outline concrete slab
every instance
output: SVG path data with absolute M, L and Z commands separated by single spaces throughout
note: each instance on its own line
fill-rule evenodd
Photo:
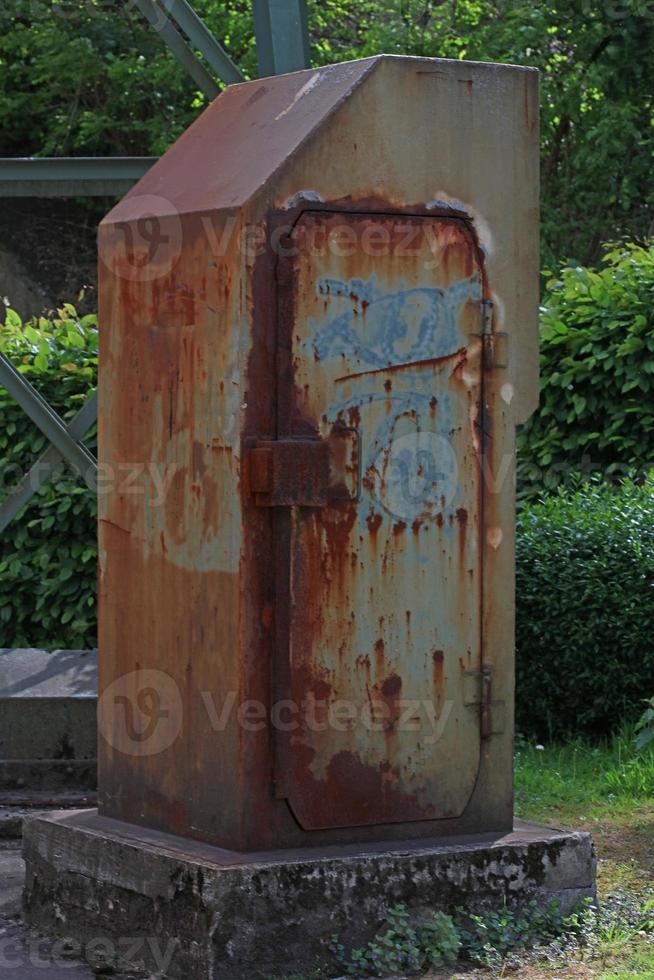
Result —
M 21 920 L 22 893 L 24 882 L 24 864 L 19 846 L 0 842 L 0 980 L 81 980 L 93 980 L 98 966 L 97 958 L 88 964 L 75 957 L 75 952 L 82 953 L 80 947 L 68 941 L 63 933 L 56 937 L 45 937 L 27 928 Z M 133 971 L 119 972 L 112 963 L 110 971 L 113 980 L 128 980 L 141 975 Z
M 26 866 L 25 910 L 28 921 L 40 929 L 64 931 L 82 943 L 101 936 L 125 949 L 132 942 L 134 962 L 172 978 L 192 977 L 196 980 L 240 980 L 312 970 L 330 963 L 329 938 L 336 932 L 346 944 L 362 944 L 373 937 L 390 907 L 402 901 L 410 910 L 447 909 L 462 905 L 473 911 L 521 904 L 534 898 L 544 903 L 556 899 L 566 913 L 582 897 L 595 895 L 595 855 L 590 835 L 518 822 L 514 833 L 501 837 L 473 837 L 401 844 L 396 842 L 242 854 L 103 818 L 92 812 L 64 813 L 28 821 L 23 835 Z
M 60 794 L 72 789 L 91 791 L 96 787 L 97 728 L 97 651 L 73 650 L 9 649 L 1 648 L 0 653 L 0 800 L 13 791 L 47 791 Z
M 0 648 L 0 700 L 11 697 L 30 698 L 92 698 L 97 696 L 97 650 L 57 650 L 49 651 L 37 648 Z
M 22 837 L 23 824 L 26 818 L 38 816 L 47 816 L 54 811 L 66 809 L 72 810 L 89 809 L 95 807 L 97 801 L 95 795 L 71 792 L 58 793 L 55 800 L 51 794 L 42 792 L 32 792 L 28 797 L 23 794 L 9 793 L 3 795 L 2 801 L 6 806 L 0 805 L 0 841 L 17 840 Z

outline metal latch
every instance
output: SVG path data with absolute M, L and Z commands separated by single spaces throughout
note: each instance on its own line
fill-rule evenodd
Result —
M 318 439 L 259 440 L 249 451 L 249 474 L 250 484 L 257 505 L 271 507 L 287 506 L 324 507 L 328 501 L 329 473 L 329 448 L 326 441 Z
M 484 367 L 488 370 L 508 367 L 508 333 L 493 331 L 493 321 L 494 305 L 491 300 L 485 300 L 481 302 L 482 325 L 482 335 Z
M 480 671 L 466 671 L 463 677 L 464 687 L 464 706 L 479 707 L 480 713 L 480 732 L 482 738 L 487 738 L 494 734 L 499 734 L 505 731 L 505 703 L 501 701 L 494 701 L 492 697 L 492 683 L 493 673 L 491 665 L 484 665 Z

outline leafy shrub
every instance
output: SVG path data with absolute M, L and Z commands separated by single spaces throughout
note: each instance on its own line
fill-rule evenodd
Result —
M 642 750 L 651 745 L 654 740 L 654 697 L 650 697 L 646 702 L 648 706 L 645 710 L 636 724 L 635 745 L 638 750 Z
M 134 4 L 95 0 L 9 0 L 0 10 L 0 126 L 4 155 L 89 155 L 160 154 L 190 125 L 207 100 Z M 256 66 L 251 8 L 241 2 L 201 3 L 194 5 L 246 72 Z
M 492 976 L 504 976 L 516 969 L 530 965 L 560 969 L 571 965 L 575 961 L 602 960 L 608 956 L 624 955 L 629 948 L 638 947 L 643 941 L 650 942 L 654 931 L 654 904 L 651 900 L 620 893 L 608 894 L 600 903 L 587 898 L 580 901 L 567 917 L 563 917 L 555 900 L 545 907 L 533 900 L 525 908 L 492 910 L 483 916 L 467 916 L 461 910 L 456 920 L 462 938 L 461 957 L 495 970 Z
M 358 978 L 417 975 L 433 968 L 452 966 L 458 961 L 493 969 L 493 976 L 502 976 L 513 969 L 537 963 L 560 967 L 570 964 L 570 960 L 597 959 L 622 952 L 631 945 L 654 936 L 654 902 L 616 893 L 597 904 L 588 898 L 580 901 L 568 916 L 564 916 L 556 900 L 544 905 L 535 899 L 518 909 L 501 906 L 476 915 L 459 906 L 451 916 L 442 911 L 418 914 L 409 912 L 403 904 L 391 908 L 375 939 L 362 948 L 352 950 L 349 956 L 337 936 L 332 936 L 331 951 L 346 976 Z
M 564 267 L 559 278 L 549 281 L 541 317 L 541 401 L 539 409 L 519 434 L 518 443 L 521 493 L 526 497 L 568 482 L 574 472 L 589 474 L 593 472 L 614 478 L 654 466 L 654 242 L 647 247 L 628 244 L 608 250 L 599 269 Z
M 468 914 L 462 907 L 457 910 L 456 924 L 461 940 L 462 955 L 468 960 L 490 967 L 500 966 L 503 960 L 516 950 L 544 946 L 552 942 L 565 931 L 567 923 L 555 899 L 543 907 L 534 900 L 522 908 L 512 909 L 506 907 L 490 911 L 483 915 Z
M 87 488 L 66 465 L 61 464 L 51 482 L 45 483 L 23 510 L 0 535 L 0 646 L 93 647 L 96 642 L 96 494 Z M 79 318 L 74 307 L 68 304 L 53 316 L 23 323 L 13 310 L 6 309 L 4 325 L 0 327 L 0 349 L 67 422 L 71 418 L 97 383 L 97 322 L 95 314 Z M 0 500 L 4 498 L 49 443 L 4 389 L 0 387 Z M 95 428 L 83 440 L 94 451 L 95 447 Z
M 570 492 L 561 490 L 539 503 L 524 506 L 519 518 L 517 547 L 517 730 L 538 737 L 561 738 L 579 734 L 606 735 L 626 719 L 635 719 L 642 709 L 642 694 L 650 692 L 654 670 L 654 647 L 651 624 L 654 617 L 654 476 L 649 475 L 641 485 L 627 479 L 616 489 L 598 482 L 587 483 Z
M 332 937 L 332 951 L 346 975 L 356 977 L 382 977 L 399 974 L 410 975 L 421 974 L 428 968 L 452 965 L 456 962 L 461 944 L 457 930 L 451 917 L 443 912 L 433 911 L 417 922 L 401 903 L 388 910 L 387 917 L 376 938 L 365 947 L 352 950 L 349 956 L 336 936 Z

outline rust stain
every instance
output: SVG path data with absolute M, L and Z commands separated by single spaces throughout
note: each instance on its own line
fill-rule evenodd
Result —
M 369 531 L 373 534 L 378 530 L 382 523 L 383 518 L 380 513 L 376 512 L 367 516 L 366 521 Z
M 268 601 L 263 604 L 261 615 L 261 621 L 264 628 L 268 630 L 272 627 L 274 620 L 274 606 L 272 602 Z
M 400 372 L 408 368 L 433 367 L 438 368 L 453 360 L 458 360 L 453 371 L 460 367 L 461 360 L 465 360 L 467 353 L 467 348 L 462 348 L 456 351 L 446 355 L 421 359 L 416 361 L 393 364 L 377 369 L 350 374 L 335 378 L 333 383 L 339 383 L 361 378 L 365 378 L 384 373 Z M 386 390 L 391 391 L 391 382 L 387 381 L 384 386 Z
M 376 767 L 368 764 L 355 752 L 344 750 L 340 751 L 330 760 L 324 780 L 316 780 L 309 767 L 313 758 L 312 750 L 304 747 L 297 754 L 296 782 L 303 787 L 303 800 L 306 810 L 312 813 L 312 822 L 317 827 L 358 826 L 377 822 L 380 817 L 382 822 L 409 819 L 428 819 L 433 816 L 435 811 L 432 805 L 420 803 L 415 795 L 404 794 L 396 790 L 393 767 L 389 764 L 382 764 Z M 343 801 L 346 801 L 347 823 L 343 821 Z M 315 803 L 316 798 L 324 801 L 318 810 Z
M 457 357 L 456 362 L 453 367 L 450 376 L 451 379 L 464 384 L 464 372 L 467 364 L 468 356 L 467 348 L 457 353 Z
M 389 697 L 394 697 L 398 695 L 402 686 L 402 680 L 397 674 L 393 673 L 387 678 L 383 682 L 381 686 L 381 691 L 384 696 Z
M 432 654 L 433 668 L 433 677 L 434 687 L 437 694 L 442 696 L 444 688 L 444 664 L 445 656 L 444 651 L 439 649 Z

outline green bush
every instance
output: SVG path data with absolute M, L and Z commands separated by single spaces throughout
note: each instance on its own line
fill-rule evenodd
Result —
M 651 633 L 654 616 L 654 475 L 648 475 L 641 486 L 627 479 L 616 489 L 595 480 L 572 491 L 562 489 L 539 503 L 524 506 L 519 517 L 517 544 L 517 729 L 523 734 L 557 739 L 580 734 L 599 736 L 616 729 L 625 719 L 636 719 L 642 710 L 642 698 L 650 693 L 654 674 L 654 644 Z
M 0 536 L 0 646 L 89 647 L 96 646 L 96 497 L 67 466 L 61 465 L 52 481 L 43 486 Z M 0 327 L 0 349 L 18 368 L 66 421 L 73 416 L 97 382 L 97 322 L 95 314 L 79 318 L 73 306 L 67 305 L 51 318 L 40 318 L 23 325 L 14 310 L 6 309 L 4 325 Z M 0 387 L 0 500 L 4 498 L 49 443 L 4 389 Z M 95 429 L 83 441 L 95 451 Z
M 365 946 L 348 952 L 337 934 L 331 937 L 330 951 L 344 976 L 358 978 L 424 975 L 444 966 L 460 965 L 467 974 L 471 965 L 484 967 L 495 976 L 507 976 L 524 967 L 548 967 L 552 969 L 589 959 L 601 959 L 654 936 L 654 901 L 613 892 L 599 904 L 587 898 L 578 902 L 568 916 L 563 916 L 556 900 L 546 904 L 534 900 L 517 909 L 504 905 L 476 914 L 460 906 L 451 915 L 443 911 L 409 910 L 402 904 L 390 909 L 375 938 Z
M 630 244 L 608 250 L 600 268 L 564 268 L 559 278 L 549 281 L 541 318 L 541 400 L 539 409 L 518 435 L 520 489 L 525 498 L 566 483 L 574 473 L 596 473 L 612 478 L 654 466 L 654 242 L 647 247 Z
M 401 903 L 388 910 L 386 919 L 375 938 L 364 947 L 352 949 L 348 955 L 337 935 L 332 935 L 331 950 L 340 968 L 348 976 L 359 978 L 374 977 L 384 977 L 401 973 L 405 975 L 424 974 L 426 969 L 453 965 L 458 958 L 461 942 L 452 917 L 441 911 L 432 911 L 419 922 Z
M 533 900 L 522 908 L 512 909 L 508 907 L 490 910 L 484 915 L 472 914 L 463 908 L 457 909 L 456 925 L 461 938 L 461 946 L 465 959 L 491 968 L 495 967 L 502 976 L 507 966 L 521 965 L 519 953 L 525 950 L 543 950 L 570 931 L 570 920 L 563 917 L 557 901 L 553 900 L 546 905 Z M 585 906 L 579 906 L 579 913 L 585 910 Z

